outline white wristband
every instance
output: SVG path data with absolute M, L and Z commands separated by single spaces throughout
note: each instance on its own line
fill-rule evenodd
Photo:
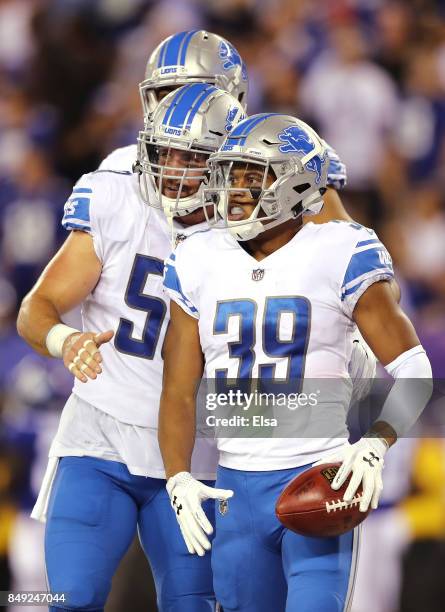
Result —
M 60 323 L 53 326 L 49 331 L 46 337 L 45 343 L 49 353 L 53 356 L 58 358 L 62 358 L 62 348 L 66 338 L 74 333 L 80 333 L 80 330 L 68 326 L 64 324 Z
M 390 424 L 399 437 L 406 435 L 416 423 L 431 397 L 433 390 L 433 381 L 431 365 L 423 347 L 419 345 L 402 354 L 384 368 L 395 378 L 395 382 L 386 399 L 378 419 Z

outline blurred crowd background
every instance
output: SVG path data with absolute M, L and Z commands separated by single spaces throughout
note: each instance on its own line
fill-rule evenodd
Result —
M 62 407 L 71 387 L 71 378 L 59 362 L 38 357 L 16 336 L 15 321 L 18 305 L 64 237 L 60 222 L 64 202 L 79 175 L 96 169 L 102 159 L 115 148 L 134 142 L 142 120 L 138 89 L 150 51 L 165 37 L 180 30 L 205 28 L 229 38 L 248 65 L 250 80 L 248 112 L 285 111 L 309 121 L 338 152 L 348 169 L 348 186 L 341 195 L 352 217 L 375 228 L 393 255 L 404 308 L 413 320 L 431 360 L 436 378 L 445 378 L 445 1 L 435 0 L 27 0 L 0 0 L 0 567 L 0 589 L 45 589 L 42 555 L 43 528 L 28 518 L 46 463 L 46 453 Z M 445 585 L 441 576 L 445 562 L 445 455 L 442 440 L 431 438 L 403 441 L 388 460 L 384 504 L 365 522 L 365 545 L 353 612 L 427 612 L 444 609 Z M 136 544 L 120 570 L 107 610 L 155 610 L 149 573 Z

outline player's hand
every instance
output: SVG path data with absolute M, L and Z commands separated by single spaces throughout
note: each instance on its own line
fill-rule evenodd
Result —
M 334 490 L 338 490 L 352 472 L 350 481 L 343 497 L 345 502 L 352 502 L 358 488 L 362 483 L 363 490 L 359 507 L 360 512 L 366 512 L 371 504 L 372 509 L 376 510 L 383 487 L 382 474 L 384 463 L 384 456 L 389 446 L 379 437 L 364 437 L 354 444 L 347 444 L 331 455 L 313 464 L 318 465 L 342 461 L 342 463 L 331 485 Z
M 102 344 L 109 342 L 115 333 L 111 330 L 99 333 L 85 332 L 74 333 L 67 337 L 62 348 L 62 356 L 65 367 L 79 380 L 84 383 L 91 379 L 96 379 L 98 374 L 102 372 L 101 364 L 102 358 L 99 348 Z
M 172 507 L 175 512 L 185 543 L 190 554 L 197 554 L 201 557 L 212 547 L 207 536 L 213 533 L 213 528 L 201 506 L 202 502 L 208 499 L 226 500 L 233 496 L 233 491 L 213 488 L 205 485 L 197 480 L 188 472 L 180 472 L 168 479 L 166 487 L 169 495 Z

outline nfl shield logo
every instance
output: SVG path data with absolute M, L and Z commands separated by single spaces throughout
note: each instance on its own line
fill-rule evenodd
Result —
M 185 240 L 187 236 L 186 235 L 182 233 L 177 233 L 175 237 L 175 247 L 179 246 L 177 245 L 179 244 Z
M 264 277 L 265 270 L 260 268 L 252 271 L 252 280 L 255 281 L 261 281 Z
M 228 501 L 226 500 L 220 500 L 219 503 L 219 510 L 220 514 L 224 516 L 228 511 Z

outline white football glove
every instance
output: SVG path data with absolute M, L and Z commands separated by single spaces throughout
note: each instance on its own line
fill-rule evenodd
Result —
M 196 553 L 200 556 L 204 555 L 206 550 L 210 550 L 211 545 L 207 535 L 212 534 L 213 528 L 201 506 L 202 502 L 208 499 L 226 500 L 233 496 L 233 491 L 213 488 L 205 485 L 197 480 L 188 472 L 181 472 L 168 479 L 166 488 L 186 545 L 190 554 Z
M 352 471 L 352 476 L 343 498 L 345 502 L 351 503 L 361 482 L 363 487 L 359 508 L 360 512 L 366 512 L 371 504 L 372 509 L 376 510 L 383 487 L 382 474 L 384 463 L 384 456 L 389 447 L 383 439 L 376 437 L 363 437 L 354 444 L 347 444 L 338 449 L 335 453 L 316 462 L 314 466 L 342 461 L 342 463 L 331 485 L 334 490 L 338 490 L 343 484 Z

